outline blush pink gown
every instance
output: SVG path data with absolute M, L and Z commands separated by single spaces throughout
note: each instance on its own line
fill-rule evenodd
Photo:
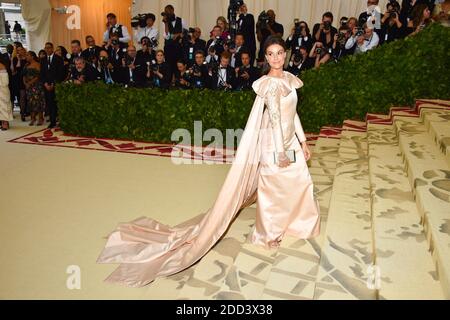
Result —
M 312 182 L 300 142 L 307 141 L 296 110 L 297 100 L 296 90 L 302 86 L 302 81 L 285 71 L 282 78 L 264 76 L 253 83 L 253 88 L 257 94 L 233 162 L 222 187 L 212 207 L 208 211 L 172 228 L 145 216 L 130 222 L 119 224 L 118 228 L 109 235 L 107 242 L 97 261 L 99 263 L 119 263 L 118 267 L 105 281 L 135 287 L 140 287 L 152 282 L 155 278 L 174 274 L 188 268 L 204 256 L 223 235 L 232 221 L 241 210 L 257 202 L 257 217 L 251 239 L 254 244 L 269 247 L 277 247 L 285 234 L 303 239 L 312 238 L 319 234 L 320 218 L 318 202 L 314 199 Z M 274 162 L 273 151 L 296 150 L 297 162 L 285 168 L 281 168 Z

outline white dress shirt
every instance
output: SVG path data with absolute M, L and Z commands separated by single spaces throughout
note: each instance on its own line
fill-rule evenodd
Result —
M 373 32 L 373 33 L 370 39 L 365 39 L 364 43 L 362 45 L 358 45 L 355 51 L 355 53 L 361 53 L 366 52 L 378 46 L 379 42 L 379 37 L 376 32 Z M 357 37 L 351 36 L 347 41 L 344 47 L 348 50 L 352 48 L 357 42 Z
M 170 33 L 166 33 L 165 30 L 165 26 L 164 22 L 161 22 L 161 30 L 163 30 L 163 36 L 166 40 L 170 39 L 171 35 Z M 188 27 L 185 20 L 182 17 L 182 28 L 184 29 L 188 29 Z M 171 22 L 173 27 L 175 27 L 177 17 L 175 15 L 175 20 Z
M 158 29 L 153 26 L 151 27 L 139 28 L 139 29 L 136 34 L 135 38 L 135 42 L 138 44 L 140 44 L 140 42 L 143 37 L 147 37 L 150 39 L 154 38 L 157 40 L 159 40 L 159 33 Z
M 122 25 L 122 31 L 123 37 L 118 40 L 122 43 L 126 43 L 130 42 L 131 38 L 128 31 L 127 27 Z M 105 31 L 103 39 L 105 41 L 103 42 L 108 42 L 109 38 L 110 40 L 109 34 L 110 28 L 109 28 Z M 113 27 L 117 27 L 120 25 L 118 24 L 117 24 Z

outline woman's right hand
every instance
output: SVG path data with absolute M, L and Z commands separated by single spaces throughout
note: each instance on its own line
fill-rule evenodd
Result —
M 288 167 L 290 165 L 290 161 L 285 152 L 280 152 L 282 153 L 278 153 L 278 166 L 282 168 Z

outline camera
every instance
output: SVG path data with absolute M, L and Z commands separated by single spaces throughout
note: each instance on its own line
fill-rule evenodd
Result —
M 106 67 L 109 63 L 109 59 L 105 56 L 101 56 L 99 59 L 100 64 L 104 67 Z
M 132 28 L 136 28 L 140 27 L 141 28 L 145 28 L 147 24 L 146 22 L 148 15 L 149 14 L 139 14 L 137 15 L 131 19 L 131 24 Z
M 153 49 L 157 47 L 158 45 L 158 40 L 155 38 L 154 37 L 151 39 L 147 37 L 145 37 L 141 39 L 141 42 L 142 46 L 146 46 Z
M 233 10 L 234 12 L 238 11 L 240 7 L 244 4 L 244 1 L 242 0 L 230 0 L 230 4 L 229 6 L 230 10 Z
M 364 35 L 364 29 L 359 27 L 358 26 L 357 31 L 355 35 L 357 37 Z
M 119 45 L 119 40 L 117 39 L 113 39 L 111 42 L 112 45 L 115 46 Z
M 326 21 L 322 24 L 324 25 L 324 30 L 327 31 L 331 30 L 331 23 L 330 21 Z
M 175 15 L 169 15 L 164 12 L 162 12 L 161 15 L 163 17 L 163 21 L 166 22 L 172 22 L 176 20 Z
M 337 42 L 338 40 L 338 44 L 339 42 L 341 46 L 345 45 L 346 39 L 346 32 L 341 32 L 343 31 L 339 32 Z
M 268 24 L 270 19 L 266 12 L 267 11 L 262 11 L 258 17 L 259 28 L 262 30 L 263 29 L 267 29 Z
M 302 26 L 299 19 L 295 19 L 294 22 L 294 36 L 300 36 L 303 30 L 304 30 L 304 26 Z
M 294 63 L 300 63 L 303 59 L 303 57 L 300 51 L 300 49 L 298 46 L 297 49 L 296 47 L 293 55 L 293 59 Z

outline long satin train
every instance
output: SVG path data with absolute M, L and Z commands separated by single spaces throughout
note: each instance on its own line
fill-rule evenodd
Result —
M 98 258 L 97 263 L 120 263 L 119 267 L 104 281 L 114 283 L 118 283 L 133 287 L 140 287 L 148 284 L 158 277 L 171 275 L 188 268 L 204 256 L 223 235 L 232 221 L 240 210 L 256 202 L 258 177 L 260 169 L 261 143 L 260 139 L 262 126 L 267 115 L 264 111 L 264 98 L 257 96 L 254 103 L 232 165 L 228 173 L 224 183 L 214 204 L 207 212 L 199 215 L 192 219 L 174 227 L 167 226 L 150 218 L 142 217 L 131 222 L 122 224 L 109 236 L 105 247 Z

